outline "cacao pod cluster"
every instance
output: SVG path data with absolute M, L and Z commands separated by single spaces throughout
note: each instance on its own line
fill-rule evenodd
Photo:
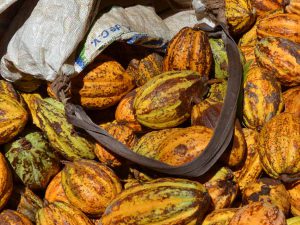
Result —
M 256 224 L 285 225 L 296 225 L 300 223 L 300 0 L 265 0 L 220 0 L 203 3 L 206 9 L 226 25 L 237 42 L 244 71 L 243 83 L 231 142 L 221 157 L 209 171 L 200 177 L 194 178 L 174 176 L 159 173 L 128 161 L 97 142 L 82 130 L 76 129 L 69 121 L 65 111 L 65 104 L 60 102 L 53 85 L 34 79 L 29 75 L 16 83 L 0 80 L 0 224 L 15 225 L 151 225 L 252 225 Z M 95 123 L 115 139 L 136 153 L 172 166 L 181 166 L 192 161 L 202 154 L 213 136 L 222 112 L 227 110 L 224 103 L 227 90 L 229 60 L 223 40 L 209 35 L 197 27 L 184 27 L 170 40 L 165 52 L 150 50 L 146 53 L 123 42 L 125 51 L 104 51 L 78 76 L 71 78 L 69 89 L 66 93 L 70 101 L 81 106 Z

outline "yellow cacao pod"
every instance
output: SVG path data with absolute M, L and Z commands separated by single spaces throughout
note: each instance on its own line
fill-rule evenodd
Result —
M 61 172 L 59 172 L 51 181 L 47 187 L 45 194 L 45 200 L 46 200 L 50 203 L 52 203 L 56 201 L 68 203 L 70 203 L 64 191 L 61 181 Z
M 298 0 L 289 0 L 289 4 L 286 6 L 286 10 L 288 13 L 292 13 L 295 14 L 300 15 L 300 1 Z
M 30 75 L 26 75 L 21 78 L 21 79 L 14 82 L 14 87 L 18 90 L 22 91 L 23 92 L 31 92 L 35 91 L 39 88 L 42 83 L 42 81 L 33 77 Z
M 253 6 L 256 10 L 257 15 L 259 16 L 263 16 L 270 12 L 276 10 L 285 8 L 284 7 L 285 1 L 283 0 L 251 0 L 251 2 Z
M 193 29 L 194 28 L 185 27 L 178 32 L 169 43 L 163 64 L 163 71 L 182 70 L 191 70 L 199 73 L 203 77 L 208 78 L 211 68 L 213 59 L 208 37 L 204 31 Z
M 284 112 L 276 116 L 266 123 L 261 132 L 259 136 L 259 146 L 258 150 L 261 162 L 264 169 L 266 173 L 270 176 L 274 178 L 280 178 L 284 180 L 288 180 L 290 178 L 299 178 L 300 174 L 300 156 L 299 152 L 300 142 L 300 118 L 298 118 L 289 113 Z
M 238 208 L 228 208 L 224 209 L 218 209 L 213 211 L 205 217 L 204 221 L 203 221 L 202 225 L 228 225 L 230 221 L 235 214 L 237 212 Z
M 16 91 L 15 90 L 12 84 L 9 82 L 2 80 L 0 80 L 0 94 L 4 94 L 9 96 L 13 98 L 18 101 L 20 101 L 20 97 Z
M 244 204 L 248 204 L 252 202 L 256 202 L 261 201 L 270 203 L 277 206 L 285 215 L 289 215 L 290 208 L 289 195 L 285 187 L 279 180 L 275 180 L 270 178 L 261 178 L 255 181 L 254 181 L 246 186 L 243 191 L 243 200 Z
M 11 97 L 11 96 L 4 94 L 0 94 L 0 113 L 1 117 L 0 124 L 0 145 L 9 142 L 21 132 L 25 126 L 27 122 L 28 116 L 26 111 L 23 107 L 16 99 Z
M 260 130 L 264 125 L 267 122 L 273 117 L 281 112 L 283 108 L 283 100 L 281 90 L 281 86 L 279 82 L 277 82 L 275 77 L 266 70 L 262 68 L 258 67 L 253 67 L 248 71 L 246 79 L 244 83 L 244 91 L 243 114 L 243 119 L 245 124 L 248 128 Z
M 85 213 L 94 216 L 100 216 L 104 211 L 108 204 L 121 192 L 122 188 L 121 184 L 118 178 L 112 170 L 104 165 L 91 160 L 79 160 L 72 162 L 66 162 L 65 168 L 62 171 L 62 185 L 66 195 L 71 204 L 78 208 Z
M 288 186 L 288 190 L 290 197 L 291 209 L 291 213 L 295 216 L 300 216 L 300 182 L 298 181 Z
M 0 210 L 5 206 L 9 199 L 11 195 L 13 190 L 13 186 L 12 175 L 9 168 L 5 158 L 2 154 L 1 152 L 0 155 L 0 172 L 1 170 L 0 177 Z
M 287 225 L 300 225 L 300 216 L 296 216 L 298 217 L 294 217 L 287 219 Z
M 1 224 L 6 225 L 33 225 L 33 224 L 27 217 L 22 214 L 17 212 L 17 211 L 6 209 L 8 210 L 4 210 L 1 214 L 0 212 L 0 220 Z
M 286 112 L 291 113 L 300 118 L 300 86 L 299 86 L 297 87 L 296 87 L 289 89 L 283 93 L 283 97 L 285 109 L 283 110 Z
M 168 224 L 200 224 L 209 206 L 209 196 L 203 185 L 197 182 L 184 179 L 166 178 L 161 178 L 138 185 L 125 190 L 114 199 L 106 209 L 102 217 L 101 222 L 102 225 L 109 225 L 113 224 L 124 225 L 134 224 L 145 225 L 155 224 L 159 225 Z

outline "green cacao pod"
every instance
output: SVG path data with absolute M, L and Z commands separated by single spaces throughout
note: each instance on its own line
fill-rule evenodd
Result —
M 106 209 L 102 217 L 101 222 L 102 225 L 109 225 L 116 224 L 120 225 L 124 224 L 129 225 L 140 224 L 138 225 L 155 224 L 159 225 L 168 224 L 200 224 L 209 206 L 209 196 L 203 185 L 197 182 L 183 179 L 167 178 L 161 178 L 138 185 L 125 190 L 114 199 Z
M 261 67 L 265 68 L 270 71 L 273 72 L 276 77 L 283 85 L 288 86 L 294 86 L 300 84 L 300 64 L 299 60 L 300 56 L 300 44 L 298 44 L 289 40 L 281 38 L 268 37 L 263 39 L 257 43 L 255 51 L 256 58 L 257 62 Z
M 0 210 L 5 206 L 9 199 L 12 193 L 13 189 L 13 184 L 12 175 L 10 170 L 7 164 L 5 157 L 0 153 L 0 194 Z
M 220 81 L 222 82 L 212 84 L 209 89 L 209 91 L 206 99 L 204 100 L 211 102 L 211 103 L 220 102 L 224 102 L 225 96 L 226 96 L 227 88 L 227 81 L 225 80 Z
M 60 169 L 60 165 L 59 158 L 54 154 L 49 145 L 49 144 L 40 132 L 34 132 L 26 135 L 26 136 L 19 139 L 11 144 L 6 146 L 7 150 L 5 155 L 17 175 L 25 185 L 31 189 L 42 189 L 46 188 L 48 184 L 52 177 L 58 173 Z
M 269 178 L 261 178 L 255 181 L 254 181 L 246 186 L 243 191 L 243 200 L 244 204 L 249 204 L 250 202 L 254 202 L 261 201 L 270 203 L 277 206 L 281 210 L 287 215 L 289 214 L 290 208 L 289 195 L 284 185 L 278 180 L 273 179 Z
M 1 224 L 6 225 L 33 225 L 33 224 L 27 217 L 16 211 L 12 210 L 5 210 L 1 213 L 0 214 L 0 218 Z
M 289 113 L 293 113 L 296 116 L 300 118 L 300 86 L 296 86 L 298 87 L 291 88 L 284 92 L 283 95 L 284 104 L 285 108 L 284 111 Z
M 265 123 L 269 121 L 273 117 L 281 112 L 283 108 L 283 100 L 281 90 L 281 86 L 274 76 L 264 69 L 259 67 L 253 67 L 248 71 L 246 79 L 244 83 L 244 91 L 243 114 L 243 120 L 245 125 L 249 128 L 254 129 L 261 130 Z
M 20 133 L 26 125 L 28 116 L 26 111 L 20 103 L 15 99 L 8 95 L 4 94 L 0 94 L 0 112 L 1 116 L 0 125 L 0 145 L 6 143 L 10 141 Z
M 299 178 L 300 174 L 300 156 L 299 152 L 300 142 L 300 118 L 298 118 L 289 113 L 284 112 L 272 118 L 269 122 L 265 124 L 259 136 L 259 154 L 262 165 L 266 173 L 270 176 L 274 178 L 280 178 L 284 180 L 288 180 L 294 178 Z
M 63 104 L 53 99 L 49 98 L 43 99 L 40 95 L 36 94 L 23 94 L 24 100 L 25 100 L 32 115 L 33 123 L 43 131 L 49 141 L 50 145 L 65 158 L 71 160 L 83 158 L 94 159 L 95 155 L 93 151 L 94 147 L 92 142 L 75 132 L 73 127 L 67 120 L 65 113 Z
M 62 171 L 62 185 L 66 195 L 71 204 L 78 208 L 85 213 L 94 216 L 100 216 L 104 211 L 107 205 L 121 192 L 122 188 L 121 184 L 118 178 L 115 174 L 111 169 L 104 165 L 91 160 L 78 160 L 73 162 L 66 162 L 65 168 Z
M 206 216 L 202 224 L 203 225 L 228 225 L 230 221 L 236 212 L 237 212 L 238 208 L 227 208 L 225 209 L 221 209 L 215 210 Z
M 224 41 L 223 43 L 222 39 L 216 39 L 210 38 L 209 41 L 211 47 L 212 53 L 214 60 L 214 68 L 215 78 L 221 79 L 228 78 L 228 70 L 227 72 L 228 66 L 228 60 L 227 53 L 226 51 Z
M 294 217 L 287 219 L 287 225 L 300 225 L 300 216 L 296 216 L 298 217 Z
M 205 79 L 195 72 L 189 71 L 173 71 L 171 72 L 166 72 L 151 79 L 144 85 L 138 89 L 134 102 L 133 107 L 135 111 L 137 120 L 142 124 L 153 129 L 161 129 L 174 127 L 186 121 L 190 116 L 193 101 L 198 101 L 203 96 L 206 91 L 206 86 Z
M 73 206 L 67 203 L 59 202 L 53 202 L 46 206 L 45 206 L 38 211 L 36 215 L 36 224 L 39 225 L 60 225 L 64 224 L 73 225 L 93 225 L 93 224 L 87 216 L 79 210 Z

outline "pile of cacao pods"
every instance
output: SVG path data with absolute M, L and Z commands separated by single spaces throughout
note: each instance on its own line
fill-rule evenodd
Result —
M 148 224 L 167 225 L 171 224 L 236 225 L 260 224 L 269 225 L 300 225 L 300 0 L 292 0 L 288 3 L 282 0 L 225 0 L 225 18 L 230 31 L 237 41 L 244 70 L 243 84 L 232 142 L 216 164 L 204 176 L 197 178 L 176 177 L 158 173 L 134 164 L 114 154 L 96 142 L 83 131 L 76 129 L 68 122 L 63 103 L 58 101 L 50 84 L 29 78 L 14 84 L 0 79 L 0 225 L 75 225 Z M 175 166 L 182 165 L 193 160 L 201 154 L 209 142 L 219 119 L 227 89 L 228 61 L 224 43 L 221 39 L 212 38 L 199 29 L 183 28 L 170 42 L 165 53 L 157 53 L 152 50 L 117 42 L 109 47 L 83 72 L 71 80 L 71 87 L 68 91 L 71 101 L 82 106 L 93 120 L 116 139 L 138 154 Z

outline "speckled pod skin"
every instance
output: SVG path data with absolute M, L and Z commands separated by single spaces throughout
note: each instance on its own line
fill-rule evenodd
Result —
M 285 86 L 294 86 L 300 84 L 300 45 L 287 39 L 281 38 L 268 37 L 261 40 L 257 43 L 255 51 L 256 59 L 258 65 L 266 69 L 275 75 L 278 80 Z
M 162 178 L 147 182 L 142 185 L 138 185 L 125 190 L 114 199 L 106 209 L 102 217 L 101 222 L 102 225 L 112 225 L 116 224 L 121 225 L 133 225 L 137 224 L 142 225 L 154 224 L 159 225 L 167 225 L 171 224 L 175 225 L 184 224 L 200 224 L 209 206 L 209 196 L 203 185 L 197 182 L 183 179 L 167 178 Z
M 230 225 L 252 225 L 256 224 L 271 225 L 286 225 L 286 220 L 284 214 L 278 207 L 273 205 L 269 203 L 261 202 L 254 202 L 256 203 L 251 203 L 238 210 L 231 220 L 229 224 Z
M 50 147 L 47 141 L 40 132 L 32 132 L 21 138 L 17 140 L 10 145 L 7 146 L 7 151 L 5 155 L 17 175 L 25 185 L 31 189 L 42 189 L 46 188 L 51 178 L 59 172 L 60 168 L 60 163 L 58 158 Z
M 9 142 L 21 132 L 25 126 L 27 122 L 28 116 L 26 111 L 20 103 L 14 98 L 9 95 L 4 94 L 0 94 L 0 112 L 1 116 L 0 125 L 0 144 L 3 144 Z
M 205 79 L 197 73 L 192 71 L 172 71 L 170 72 L 166 72 L 151 79 L 144 85 L 138 89 L 133 106 L 138 122 L 152 129 L 163 129 L 177 126 L 185 121 L 190 117 L 190 113 L 192 108 L 193 102 L 200 101 L 201 98 L 207 91 Z
M 32 116 L 33 122 L 36 126 L 40 128 L 46 136 L 49 142 L 51 147 L 53 148 L 64 157 L 69 160 L 73 160 L 83 158 L 90 159 L 94 159 L 95 155 L 93 150 L 94 146 L 92 142 L 81 136 L 76 132 L 75 132 L 74 128 L 67 120 L 64 109 L 64 105 L 56 100 L 49 98 L 43 99 L 40 95 L 36 94 L 22 94 L 23 97 L 27 104 Z
M 274 76 L 266 70 L 259 67 L 253 67 L 248 71 L 246 79 L 244 83 L 244 90 L 243 113 L 243 119 L 244 123 L 247 127 L 252 129 L 261 130 L 265 123 L 269 121 L 273 117 L 281 112 L 283 108 L 283 100 L 281 90 L 281 86 Z
M 286 10 L 288 13 L 292 13 L 295 14 L 300 15 L 300 0 L 289 0 L 289 4 L 286 6 Z
M 79 103 L 85 108 L 90 109 L 102 109 L 107 108 L 119 102 L 121 98 L 134 88 L 134 82 L 133 77 L 131 77 L 119 63 L 115 61 L 104 61 L 106 62 L 95 63 L 90 66 L 87 70 L 88 72 L 80 75 L 72 80 L 72 94 L 75 100 L 79 99 Z
M 224 101 L 226 95 L 227 89 L 227 80 L 223 79 L 222 82 L 218 83 L 215 83 L 210 86 L 208 94 L 206 99 L 204 100 L 213 103 L 225 102 Z
M 243 200 L 244 204 L 248 204 L 252 202 L 254 202 L 261 201 L 270 203 L 277 206 L 279 209 L 283 211 L 286 216 L 288 216 L 290 209 L 289 195 L 284 185 L 278 180 L 273 179 L 269 178 L 261 178 L 255 181 L 254 181 L 246 186 L 243 191 Z
M 66 195 L 71 204 L 78 208 L 85 213 L 94 217 L 98 217 L 102 214 L 109 203 L 121 192 L 122 188 L 121 184 L 118 177 L 115 174 L 110 168 L 104 165 L 91 160 L 79 160 L 72 162 L 67 162 L 64 169 L 62 171 L 62 185 Z
M 296 86 L 298 87 L 291 88 L 284 92 L 283 95 L 284 105 L 285 107 L 284 112 L 292 113 L 293 114 L 299 118 L 300 118 L 300 86 Z
M 45 206 L 37 212 L 36 217 L 36 225 L 60 225 L 64 224 L 73 225 L 94 225 L 87 216 L 78 209 L 71 205 L 66 203 L 60 202 L 56 202 L 52 203 L 48 204 L 50 205 Z
M 0 94 L 4 94 L 9 96 L 13 98 L 18 101 L 20 101 L 20 97 L 16 91 L 15 90 L 12 84 L 13 83 L 8 82 L 4 80 L 0 80 Z
M 298 181 L 293 184 L 288 186 L 288 190 L 290 197 L 291 209 L 291 213 L 295 216 L 300 216 L 300 181 Z
M 284 176 L 288 178 L 298 177 L 299 179 L 300 173 L 300 156 L 299 152 L 300 140 L 300 119 L 296 117 L 289 113 L 281 113 L 270 120 L 263 128 L 259 136 L 259 146 L 258 150 L 261 162 L 264 169 L 267 174 L 275 179 Z
M 248 30 L 252 25 L 255 21 L 256 17 L 255 12 L 250 2 L 250 0 L 225 0 L 225 16 L 230 29 L 234 34 L 241 34 Z
M 180 30 L 173 38 L 170 42 L 168 46 L 166 54 L 164 58 L 163 67 L 163 71 L 182 70 L 191 70 L 199 73 L 203 77 L 208 78 L 211 68 L 213 60 L 212 54 L 208 38 L 205 32 L 200 30 L 192 29 L 194 28 L 185 27 Z
M 45 194 L 45 200 L 46 200 L 50 203 L 57 201 L 68 203 L 70 203 L 65 193 L 62 185 L 61 180 L 62 173 L 60 171 L 51 181 L 47 187 Z
M 300 35 L 299 37 L 300 29 L 299 25 L 300 23 L 300 16 L 296 14 L 284 13 L 277 14 L 276 12 L 276 14 L 272 14 L 265 17 L 260 20 L 257 26 L 257 35 L 259 39 L 261 39 L 267 37 L 277 37 L 284 38 L 297 43 L 300 43 Z
M 0 177 L 0 210 L 5 206 L 9 199 L 12 193 L 13 189 L 13 184 L 12 175 L 10 170 L 7 164 L 5 157 L 0 152 L 0 172 L 1 170 Z
M 214 68 L 215 78 L 222 79 L 227 78 L 228 76 L 228 71 L 227 73 L 228 65 L 228 60 L 227 53 L 226 51 L 224 41 L 223 43 L 222 39 L 216 39 L 210 38 L 209 41 L 211 48 L 214 61 Z
M 1 224 L 6 225 L 33 225 L 33 224 L 27 217 L 16 211 L 10 210 L 5 210 L 1 213 L 0 214 L 0 220 Z
M 203 221 L 202 225 L 228 225 L 230 221 L 235 214 L 238 210 L 238 208 L 228 208 L 224 209 L 218 209 L 213 211 L 205 217 L 204 221 Z
M 284 7 L 284 0 L 251 0 L 252 7 L 256 9 L 256 13 L 259 17 L 264 16 L 271 11 L 277 10 L 279 9 L 283 9 Z

